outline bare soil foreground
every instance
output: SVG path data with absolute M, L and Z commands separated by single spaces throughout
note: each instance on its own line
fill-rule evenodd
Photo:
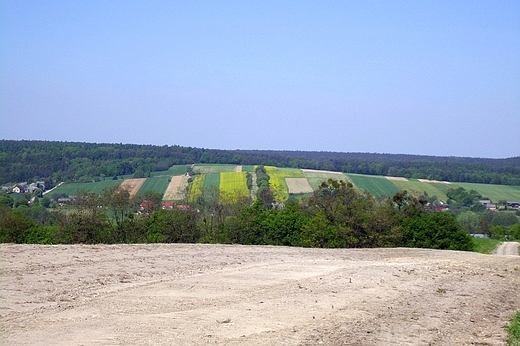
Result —
M 504 345 L 506 334 L 503 327 L 520 306 L 520 257 L 419 249 L 344 249 L 330 250 L 259 246 L 191 245 L 79 245 L 41 246 L 0 244 L 1 274 L 1 337 L 4 345 L 329 345 Z

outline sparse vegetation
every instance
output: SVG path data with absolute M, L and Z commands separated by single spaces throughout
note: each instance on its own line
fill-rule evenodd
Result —
M 473 238 L 474 250 L 476 252 L 478 252 L 484 254 L 490 254 L 503 242 L 501 241 L 496 239 L 486 238 Z
M 508 334 L 507 346 L 520 346 L 520 311 L 518 311 L 513 317 L 511 320 L 510 325 L 506 327 Z

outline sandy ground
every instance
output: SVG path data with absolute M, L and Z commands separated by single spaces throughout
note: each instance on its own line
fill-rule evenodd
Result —
M 447 184 L 451 184 L 451 182 L 445 181 L 430 180 L 426 179 L 418 179 L 418 181 L 428 183 L 438 183 Z
M 520 244 L 517 242 L 504 242 L 496 249 L 495 254 L 500 255 L 504 255 L 515 256 L 519 255 L 519 251 L 518 249 Z
M 397 177 L 389 176 L 385 176 L 386 179 L 392 181 L 408 181 L 408 179 L 403 177 Z
M 1 338 L 4 345 L 458 345 L 503 345 L 506 335 L 503 327 L 520 306 L 520 257 L 419 249 L 344 249 L 330 250 L 259 246 L 191 245 L 75 245 L 45 246 L 0 244 L 1 273 L 0 306 Z
M 312 173 L 323 173 L 337 175 L 344 175 L 342 174 L 344 173 L 335 171 L 319 170 L 305 169 L 301 169 L 302 172 L 307 173 L 305 172 Z

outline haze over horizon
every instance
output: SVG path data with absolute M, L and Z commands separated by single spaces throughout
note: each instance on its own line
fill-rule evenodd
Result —
M 326 151 L 499 158 L 520 157 L 520 1 L 322 1 L 153 1 L 78 1 L 1 1 L 0 6 L 0 139 L 54 140 L 58 141 L 174 145 L 216 149 Z

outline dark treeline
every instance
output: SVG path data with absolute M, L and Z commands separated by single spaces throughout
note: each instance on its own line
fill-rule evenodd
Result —
M 377 198 L 367 193 L 360 192 L 348 182 L 330 180 L 325 182 L 308 198 L 290 201 L 281 207 L 270 204 L 269 192 L 267 187 L 259 191 L 259 196 L 253 203 L 248 197 L 232 205 L 222 205 L 215 201 L 194 206 L 188 209 L 161 210 L 160 195 L 151 193 L 141 199 L 131 199 L 128 191 L 112 188 L 99 195 L 84 191 L 78 194 L 74 208 L 50 210 L 38 205 L 13 208 L 8 196 L 4 196 L 0 204 L 0 242 L 52 244 L 59 243 L 131 243 L 184 242 L 221 243 L 256 245 L 275 245 L 332 248 L 415 247 L 461 250 L 473 250 L 473 241 L 454 216 L 448 213 L 431 211 L 426 200 L 409 196 L 405 192 L 397 194 L 392 198 Z
M 100 177 L 111 177 L 123 175 L 133 175 L 137 177 L 144 177 L 150 172 L 166 170 L 173 165 L 199 163 L 255 165 L 271 165 L 281 167 L 302 168 L 339 171 L 349 173 L 392 176 L 463 182 L 486 183 L 510 185 L 520 185 L 520 157 L 501 159 L 467 158 L 382 154 L 292 151 L 253 151 L 237 150 L 233 151 L 174 146 L 165 146 L 122 144 L 106 144 L 42 141 L 22 141 L 0 140 L 0 184 L 15 183 L 45 178 L 47 187 L 60 181 L 87 180 Z
M 277 165 L 298 168 L 319 169 L 361 174 L 390 176 L 458 182 L 466 182 L 490 184 L 515 185 L 520 185 L 520 156 L 512 158 L 500 159 L 457 157 L 449 157 L 395 154 L 355 153 L 297 151 L 238 151 L 242 153 L 265 155 L 268 159 L 277 161 Z

